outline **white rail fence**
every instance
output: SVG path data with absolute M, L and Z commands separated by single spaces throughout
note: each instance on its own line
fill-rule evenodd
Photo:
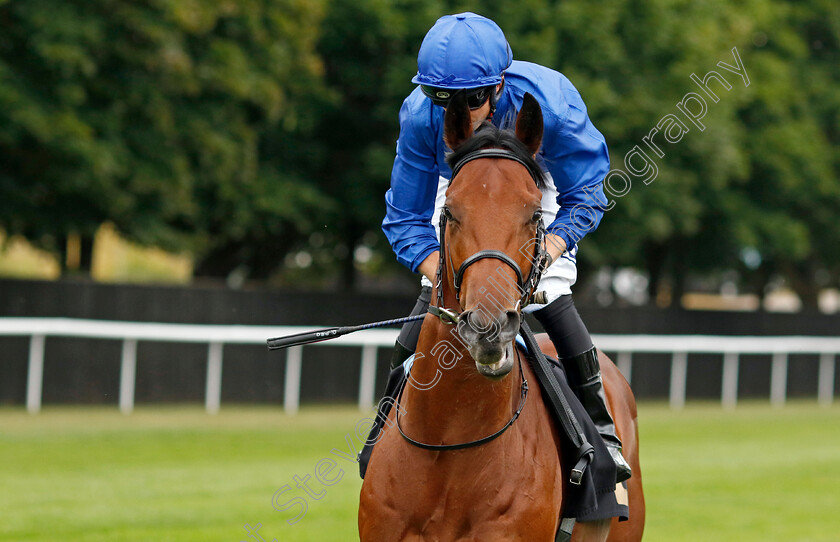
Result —
M 0 336 L 29 336 L 30 340 L 26 401 L 26 408 L 31 413 L 39 413 L 41 406 L 45 342 L 47 337 L 67 337 L 122 340 L 119 407 L 126 415 L 134 410 L 137 341 L 195 343 L 208 344 L 205 406 L 208 413 L 218 413 L 221 397 L 223 350 L 225 344 L 264 344 L 267 338 L 308 331 L 317 327 L 204 325 L 120 322 L 61 318 L 0 318 Z M 672 408 L 679 409 L 685 405 L 688 354 L 721 354 L 723 358 L 721 400 L 724 407 L 734 407 L 737 403 L 739 360 L 740 354 L 763 354 L 772 356 L 771 367 L 770 401 L 774 405 L 784 405 L 787 393 L 788 356 L 795 353 L 819 354 L 818 402 L 829 406 L 834 399 L 836 357 L 840 351 L 840 337 L 751 337 L 684 335 L 594 335 L 593 340 L 601 350 L 617 354 L 615 359 L 620 370 L 630 382 L 633 353 L 668 353 L 672 354 L 669 399 Z M 376 329 L 359 332 L 329 341 L 330 345 L 362 348 L 358 401 L 360 409 L 369 410 L 374 404 L 377 351 L 380 347 L 392 348 L 398 333 L 397 329 Z M 287 351 L 284 396 L 284 411 L 290 414 L 298 412 L 303 346 L 295 346 Z

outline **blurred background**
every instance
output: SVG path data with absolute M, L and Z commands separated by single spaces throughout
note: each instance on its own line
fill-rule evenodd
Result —
M 55 321 L 15 320 L 20 317 L 73 317 L 95 336 L 107 321 L 280 326 L 352 325 L 408 314 L 418 293 L 418 277 L 398 265 L 380 229 L 398 130 L 398 109 L 409 92 L 421 40 L 438 16 L 468 10 L 487 15 L 503 27 L 516 59 L 540 63 L 565 73 L 582 94 L 591 118 L 608 141 L 613 166 L 631 174 L 632 186 L 616 195 L 599 228 L 581 243 L 576 303 L 592 333 L 618 335 L 807 336 L 837 341 L 840 317 L 840 6 L 836 0 L 520 0 L 516 2 L 406 0 L 0 0 L 0 466 L 0 509 L 4 510 L 0 540 L 240 541 L 245 524 L 265 523 L 264 538 L 291 541 L 353 540 L 359 482 L 349 464 L 347 478 L 296 528 L 272 507 L 272 494 L 342 443 L 383 389 L 391 350 L 386 345 L 306 347 L 304 357 L 266 351 L 259 331 L 255 344 L 201 343 L 68 336 Z M 669 352 L 633 352 L 612 352 L 639 399 L 650 540 L 837 540 L 838 461 L 837 349 L 681 353 L 678 343 Z M 656 135 L 659 155 L 644 140 L 670 114 L 688 131 L 673 144 Z M 692 91 L 708 105 L 701 130 L 676 107 Z M 711 81 L 717 103 L 696 83 L 713 70 L 726 77 L 731 90 Z M 722 66 L 736 67 L 735 50 L 750 82 Z M 651 183 L 626 163 L 638 168 L 657 169 Z
M 628 172 L 627 154 L 640 147 L 658 172 L 649 184 L 632 174 L 632 187 L 613 187 L 613 204 L 598 229 L 581 243 L 576 301 L 595 333 L 694 333 L 754 335 L 835 335 L 840 317 L 840 9 L 834 0 L 715 2 L 661 0 L 488 2 L 299 0 L 0 1 L 0 277 L 0 316 L 64 316 L 113 320 L 232 324 L 344 325 L 403 316 L 417 294 L 417 277 L 398 264 L 380 229 L 398 130 L 397 113 L 416 70 L 416 55 L 425 32 L 441 14 L 470 9 L 501 22 L 517 59 L 545 64 L 566 74 L 582 93 L 593 121 L 607 139 L 614 167 Z M 47 400 L 113 401 L 116 370 L 111 355 L 95 355 L 78 339 L 47 349 Z M 23 401 L 27 342 L 6 338 L 0 404 Z M 204 350 L 169 344 L 163 353 L 147 353 L 141 371 L 174 358 L 191 359 L 203 371 Z M 672 144 L 655 134 L 659 157 L 645 140 L 667 115 L 681 119 L 687 132 Z M 708 103 L 700 131 L 675 105 L 692 91 Z M 167 393 L 144 397 L 176 400 L 204 392 L 186 373 Z M 638 373 L 638 393 L 666 394 L 667 374 L 656 368 L 649 378 Z M 694 82 L 714 70 L 730 83 L 730 90 L 710 79 L 716 103 Z M 281 359 L 253 349 L 235 358 L 264 367 Z M 311 389 L 303 395 L 339 400 L 356 394 L 351 386 L 341 393 L 336 389 Z M 248 401 L 279 397 L 279 381 L 276 393 L 246 392 L 230 397 Z M 61 384 L 74 373 L 86 384 L 68 392 Z M 337 372 L 358 370 L 324 353 Z M 749 81 L 718 64 L 737 66 L 739 59 Z M 707 395 L 717 394 L 719 374 L 709 381 Z M 813 393 L 816 379 L 808 376 L 802 393 Z M 769 376 L 759 378 L 757 393 L 764 393 Z
M 398 265 L 380 230 L 398 128 L 397 113 L 416 70 L 416 54 L 424 34 L 441 14 L 469 8 L 501 22 L 517 59 L 541 63 L 565 73 L 582 93 L 593 122 L 606 135 L 615 168 L 636 144 L 657 160 L 659 174 L 650 186 L 637 181 L 581 246 L 578 304 L 837 312 L 840 281 L 840 147 L 840 16 L 836 2 L 763 0 L 694 2 L 669 0 L 480 2 L 328 0 L 88 1 L 0 1 L 0 227 L 3 233 L 0 273 L 25 278 L 222 285 L 231 288 L 284 288 L 298 290 L 416 293 L 416 278 Z M 702 132 L 693 127 L 678 144 L 659 143 L 666 156 L 657 158 L 641 141 L 687 92 L 700 92 L 689 76 L 721 72 L 734 87 L 710 101 Z M 720 60 L 734 66 L 731 48 L 736 47 L 751 82 L 716 66 Z

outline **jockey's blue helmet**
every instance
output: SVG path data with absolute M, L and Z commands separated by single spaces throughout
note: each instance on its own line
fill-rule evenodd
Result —
M 441 17 L 427 33 L 421 45 L 418 57 L 418 72 L 412 79 L 413 83 L 421 85 L 423 92 L 439 105 L 444 105 L 450 94 L 443 89 L 476 89 L 467 93 L 470 98 L 480 89 L 491 88 L 502 82 L 504 73 L 513 61 L 511 49 L 500 27 L 490 19 L 470 12 Z M 440 100 L 434 99 L 440 94 Z

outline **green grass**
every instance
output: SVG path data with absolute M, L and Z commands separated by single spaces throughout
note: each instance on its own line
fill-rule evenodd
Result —
M 355 465 L 331 455 L 331 449 L 346 450 L 345 436 L 354 436 L 356 423 L 365 416 L 352 408 L 309 408 L 289 419 L 275 408 L 224 407 L 218 416 L 207 416 L 200 408 L 145 407 L 126 417 L 113 408 L 50 407 L 33 417 L 18 409 L 0 408 L 0 541 L 126 542 L 141 541 L 251 542 L 242 526 L 262 523 L 261 535 L 267 542 L 356 541 L 356 509 L 360 483 Z M 679 413 L 661 405 L 647 404 L 640 406 L 641 452 L 648 511 L 645 541 L 840 541 L 840 405 L 825 410 L 810 403 L 793 403 L 780 410 L 761 404 L 747 404 L 726 412 L 716 405 L 691 404 Z M 286 523 L 299 509 L 278 512 L 272 508 L 272 496 L 282 485 L 296 486 L 293 477 L 311 475 L 310 488 L 324 495 L 317 501 L 298 489 L 283 494 L 279 505 L 294 497 L 306 497 L 309 512 L 294 526 Z M 338 484 L 326 488 L 314 479 L 315 464 L 331 456 L 345 473 Z
M 641 457 L 648 508 L 646 540 L 785 541 L 840 541 L 840 404 L 828 410 L 809 403 L 792 404 L 780 409 L 761 404 L 742 405 L 733 411 L 722 411 L 718 405 L 690 406 L 680 413 L 646 405 L 640 408 Z

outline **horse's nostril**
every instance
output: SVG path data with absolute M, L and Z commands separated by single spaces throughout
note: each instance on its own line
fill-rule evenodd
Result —
M 518 332 L 521 321 L 521 316 L 519 312 L 514 310 L 510 310 L 505 313 L 506 318 L 506 322 L 502 327 L 502 331 L 514 335 Z
M 461 314 L 457 327 L 457 331 L 463 338 L 469 342 L 473 342 L 477 337 L 477 330 L 474 326 L 471 320 L 473 316 L 472 311 L 466 311 Z
M 465 319 L 467 325 L 474 331 L 478 333 L 482 333 L 486 332 L 492 328 L 495 320 L 487 314 L 485 310 L 471 310 L 462 314 L 462 319 Z
M 521 320 L 520 314 L 515 309 L 491 314 L 479 307 L 473 310 L 466 311 L 461 314 L 458 331 L 464 339 L 470 342 L 481 341 L 493 343 L 512 339 L 518 331 Z

